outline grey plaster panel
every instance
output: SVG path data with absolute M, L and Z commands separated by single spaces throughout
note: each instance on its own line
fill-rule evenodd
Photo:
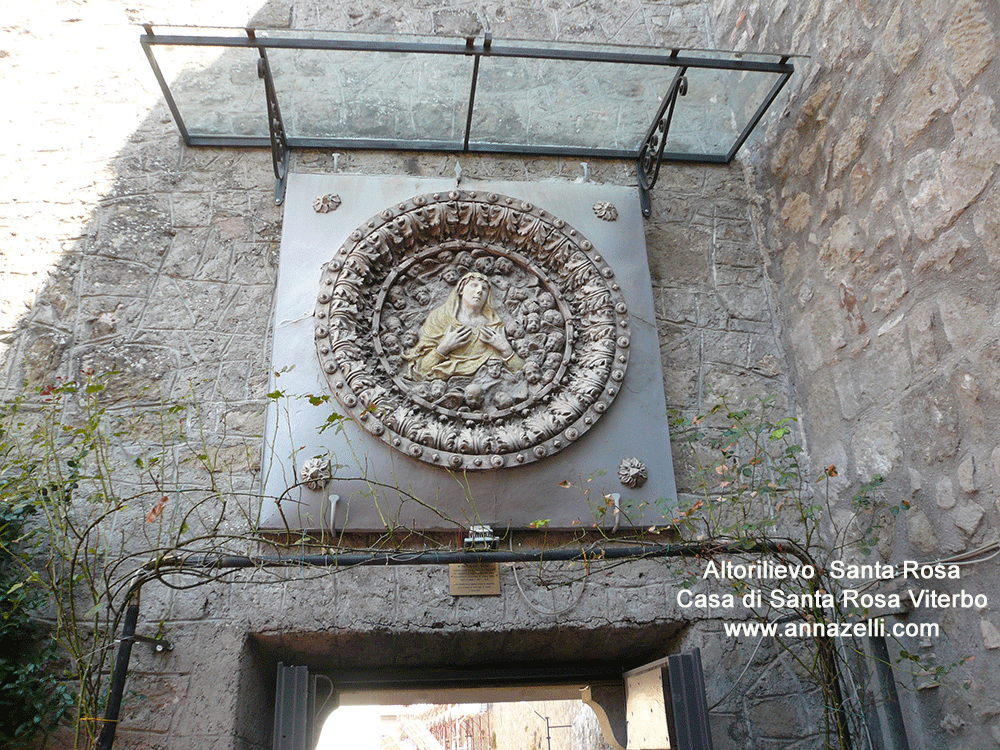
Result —
M 484 522 L 499 530 L 549 518 L 551 528 L 593 525 L 605 494 L 621 493 L 621 526 L 663 522 L 655 501 L 676 498 L 658 343 L 640 207 L 636 189 L 589 184 L 462 181 L 461 189 L 490 191 L 524 199 L 562 218 L 585 235 L 614 269 L 630 311 L 632 332 L 630 361 L 623 387 L 606 414 L 579 440 L 554 456 L 528 465 L 459 475 L 398 453 L 346 419 L 341 428 L 320 431 L 337 402 L 314 407 L 305 396 L 329 394 L 329 387 L 319 366 L 313 338 L 313 312 L 323 266 L 353 230 L 385 208 L 418 194 L 455 189 L 455 181 L 397 177 L 291 174 L 288 180 L 274 323 L 271 391 L 280 390 L 285 395 L 269 403 L 263 460 L 265 500 L 261 528 L 382 530 L 397 526 L 444 530 Z M 338 467 L 334 481 L 324 493 L 293 486 L 302 461 L 315 456 L 329 456 Z M 618 482 L 617 468 L 622 458 L 633 456 L 647 463 L 650 478 L 642 488 L 629 489 Z M 335 212 L 319 213 L 313 209 L 314 199 L 328 193 L 338 194 L 343 202 Z M 591 206 L 606 199 L 618 207 L 619 220 L 607 223 L 596 216 Z M 609 511 L 600 522 L 609 527 L 615 522 Z

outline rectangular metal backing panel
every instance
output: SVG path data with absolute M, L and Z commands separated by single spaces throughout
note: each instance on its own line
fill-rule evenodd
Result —
M 540 519 L 549 519 L 549 528 L 589 527 L 597 519 L 610 528 L 615 519 L 611 511 L 595 519 L 595 509 L 607 510 L 602 496 L 617 492 L 631 509 L 620 525 L 642 527 L 665 522 L 660 500 L 676 501 L 661 362 L 641 211 L 636 188 L 588 183 L 521 183 L 463 179 L 461 189 L 497 193 L 528 201 L 560 218 L 593 243 L 614 270 L 631 317 L 632 351 L 622 389 L 606 413 L 584 437 L 558 454 L 531 464 L 459 475 L 395 451 L 364 432 L 354 420 L 345 420 L 341 429 L 322 430 L 328 414 L 338 406 L 314 407 L 304 394 L 332 394 L 317 359 L 313 315 L 324 265 L 354 230 L 382 210 L 416 195 L 456 189 L 455 179 L 429 179 L 401 176 L 289 174 L 273 335 L 271 392 L 280 390 L 287 398 L 269 402 L 263 463 L 265 499 L 260 526 L 265 528 L 381 530 L 392 524 L 424 529 L 452 529 L 459 525 L 487 523 L 495 529 L 527 526 Z M 305 458 L 325 454 L 342 467 L 326 492 L 340 496 L 332 508 L 323 493 L 296 485 L 298 467 Z M 617 479 L 620 460 L 635 456 L 646 464 L 650 478 L 641 487 L 626 488 Z M 317 213 L 313 201 L 327 194 L 338 194 L 343 201 L 334 212 Z M 618 210 L 617 221 L 601 220 L 592 208 L 599 201 L 612 201 Z M 407 492 L 423 500 L 423 504 L 405 498 Z M 283 498 L 281 508 L 270 498 Z

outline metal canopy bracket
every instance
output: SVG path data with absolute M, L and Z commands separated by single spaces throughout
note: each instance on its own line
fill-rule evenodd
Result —
M 650 216 L 650 194 L 663 161 L 729 164 L 794 72 L 790 55 L 579 44 L 493 39 L 489 32 L 481 37 L 455 38 L 377 35 L 279 29 L 213 29 L 190 27 L 156 27 L 146 24 L 140 42 L 184 141 L 188 146 L 271 147 L 277 204 L 283 200 L 291 149 L 372 149 L 636 160 L 643 214 Z M 256 52 L 256 76 L 264 82 L 265 121 L 259 101 L 259 84 L 248 81 L 249 55 Z M 441 81 L 465 81 L 469 86 L 436 85 Z
M 289 159 L 289 152 L 286 134 L 266 50 L 264 47 L 258 47 L 260 57 L 257 64 L 257 76 L 264 81 L 273 169 L 276 181 L 274 195 L 275 203 L 280 205 L 284 199 Z M 247 29 L 248 38 L 255 41 L 255 32 L 251 29 Z
M 642 213 L 647 219 L 651 214 L 651 201 L 650 192 L 656 183 L 678 95 L 683 96 L 687 94 L 688 84 L 685 75 L 687 68 L 683 67 L 678 70 L 670 87 L 662 102 L 655 118 L 648 131 L 639 153 L 637 164 L 639 196 Z

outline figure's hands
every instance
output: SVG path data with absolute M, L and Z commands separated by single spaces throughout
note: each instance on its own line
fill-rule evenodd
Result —
M 480 338 L 489 346 L 497 351 L 501 356 L 505 360 L 514 354 L 513 348 L 508 341 L 502 329 L 497 329 L 485 327 L 481 331 Z
M 471 341 L 473 334 L 471 327 L 467 326 L 461 326 L 457 328 L 451 326 L 443 336 L 436 349 L 441 356 L 447 356 L 453 351 L 467 344 Z

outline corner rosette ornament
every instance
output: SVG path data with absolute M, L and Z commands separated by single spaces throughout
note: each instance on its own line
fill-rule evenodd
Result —
M 331 480 L 331 468 L 329 459 L 319 458 L 312 458 L 305 461 L 300 469 L 299 477 L 308 489 L 315 491 L 322 491 L 328 485 Z
M 554 455 L 582 436 L 606 412 L 622 386 L 628 361 L 630 333 L 627 307 L 613 270 L 588 240 L 565 221 L 519 199 L 492 193 L 455 190 L 417 196 L 384 210 L 354 231 L 325 266 L 315 309 L 315 339 L 321 367 L 337 400 L 367 432 L 407 456 L 454 471 L 485 470 L 523 465 Z
M 617 208 L 610 202 L 606 201 L 601 201 L 593 204 L 593 211 L 597 217 L 605 221 L 612 222 L 617 220 L 618 216 Z
M 314 200 L 313 205 L 314 210 L 318 213 L 328 213 L 334 211 L 341 205 L 342 201 L 339 195 L 335 194 L 326 194 L 318 197 Z
M 638 488 L 644 485 L 648 478 L 648 472 L 644 463 L 634 456 L 630 458 L 625 458 L 621 461 L 618 472 L 620 483 L 631 488 Z

